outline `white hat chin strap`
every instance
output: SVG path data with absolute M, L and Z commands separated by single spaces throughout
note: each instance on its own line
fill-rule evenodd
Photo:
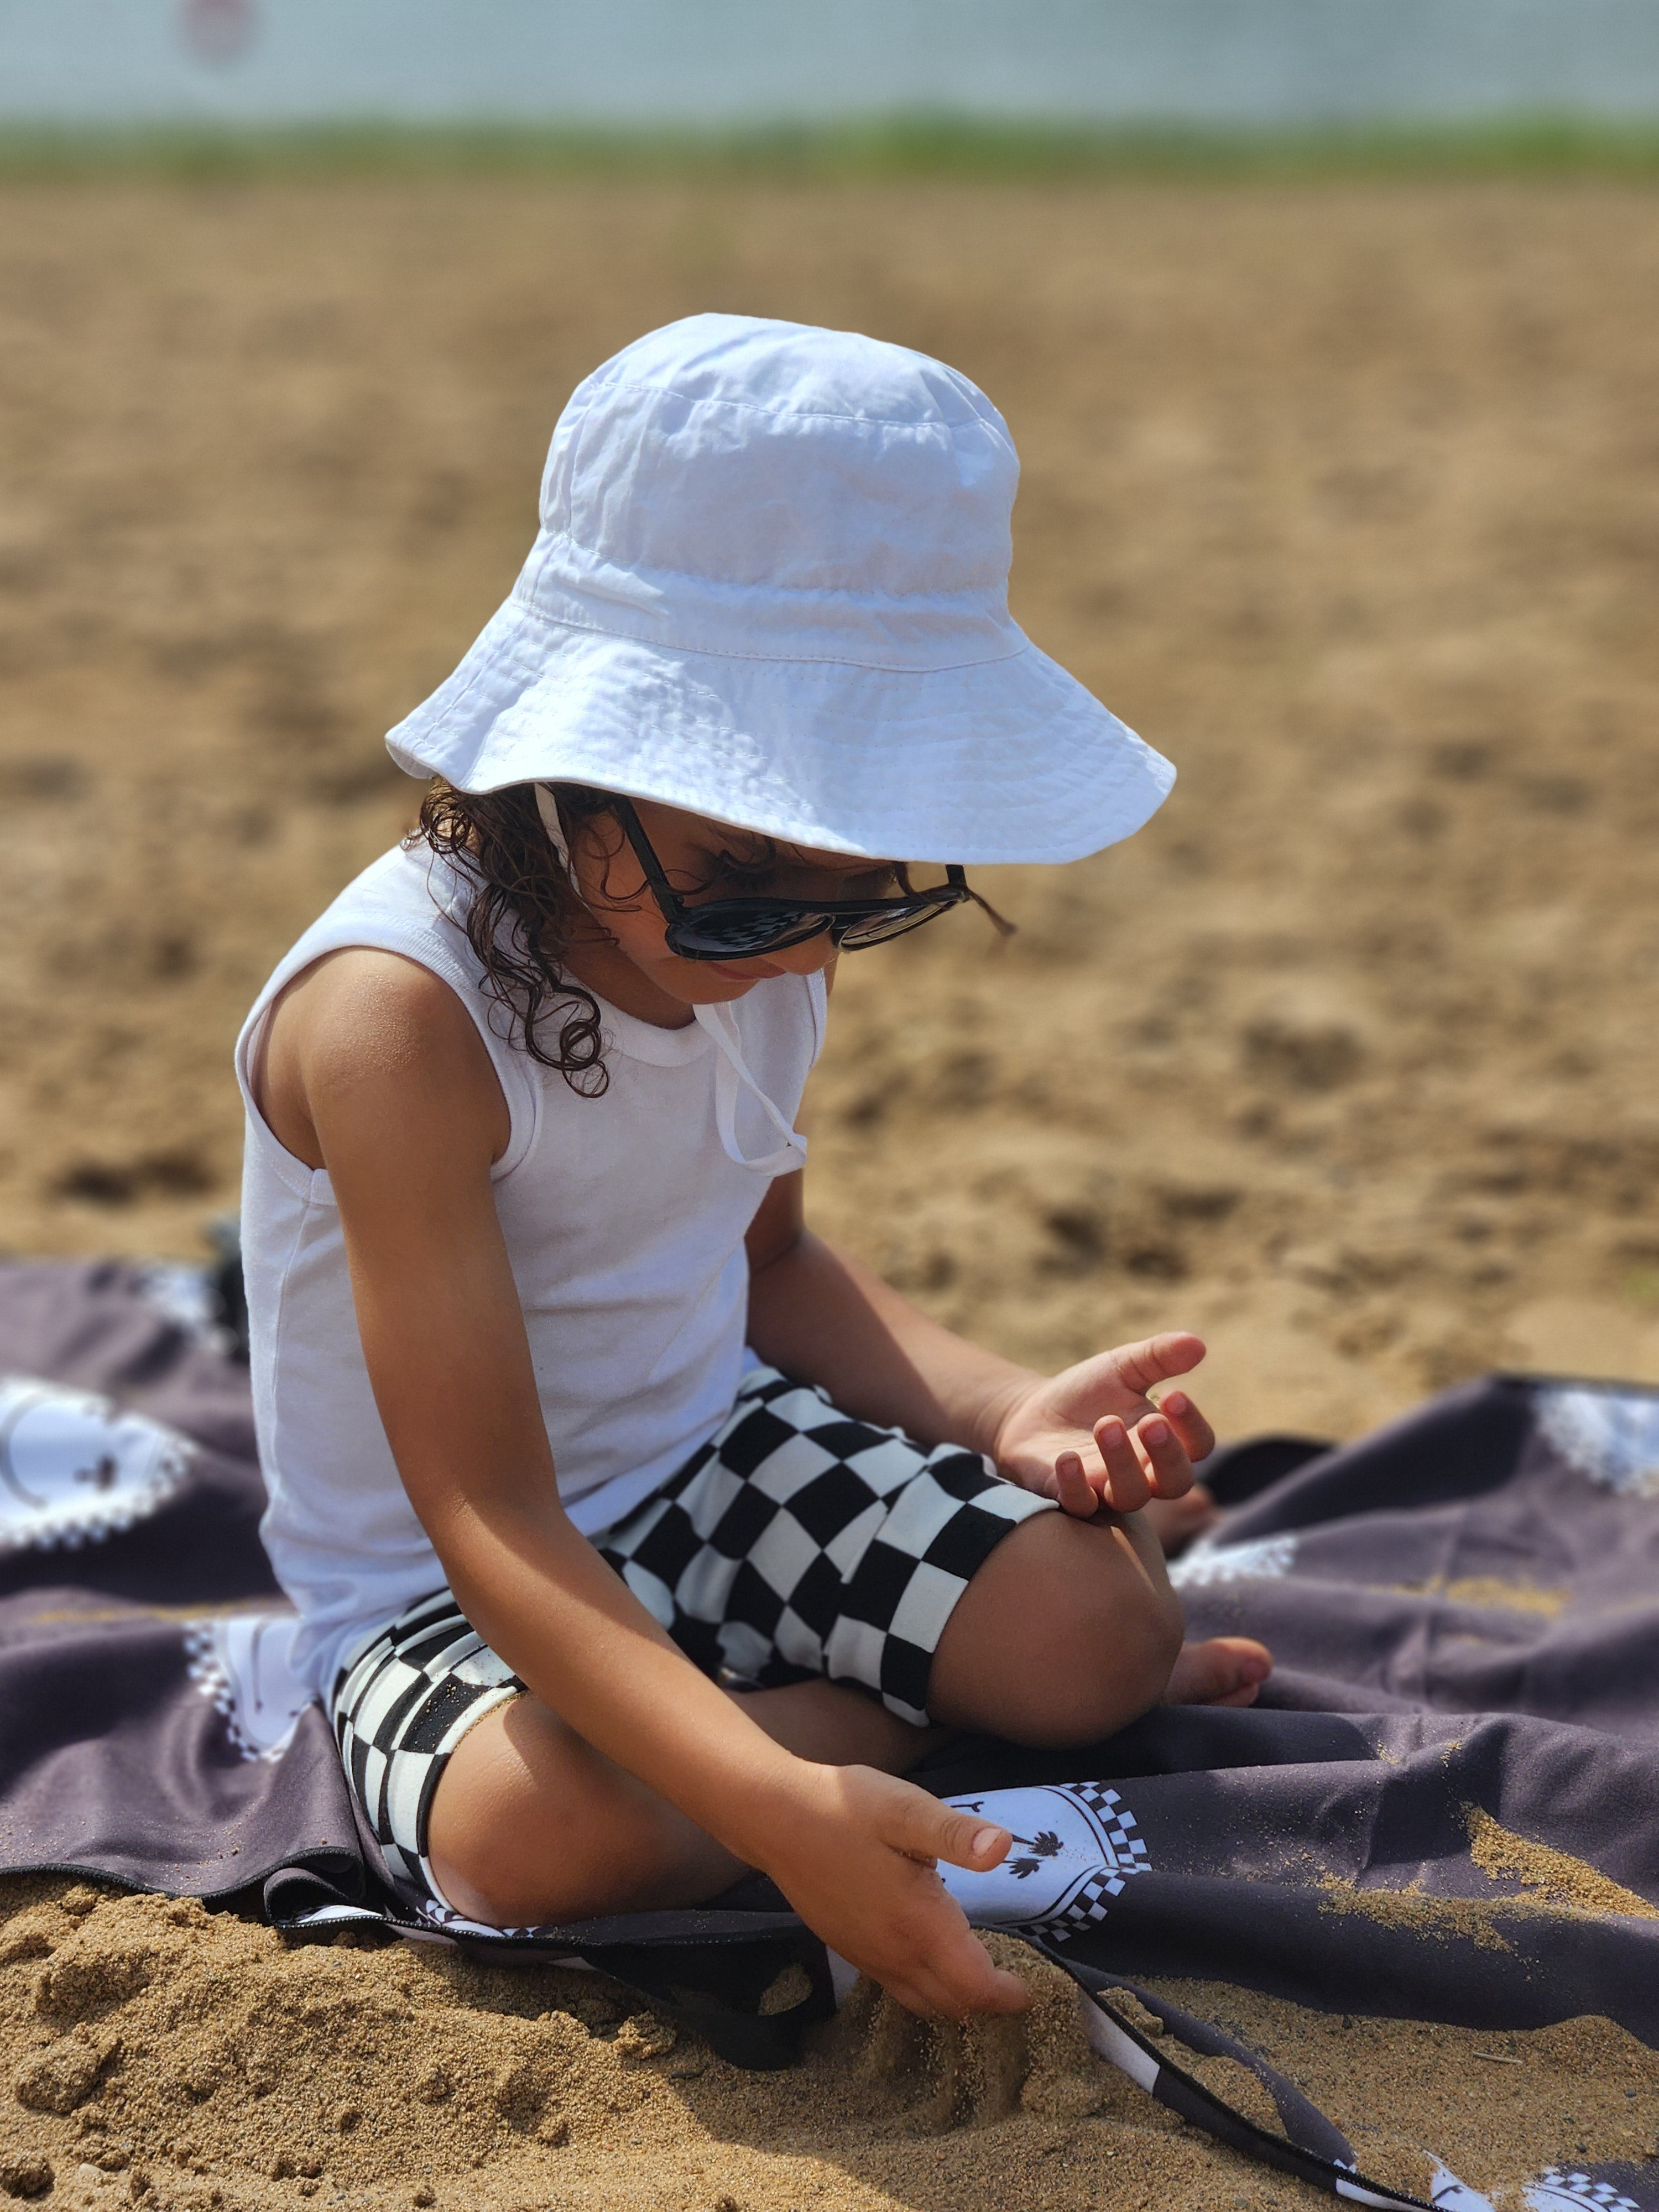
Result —
M 716 1048 L 715 1079 L 716 1127 L 724 1152 L 736 1164 L 769 1177 L 799 1170 L 805 1165 L 807 1144 L 758 1084 L 744 1059 L 737 1024 L 729 1005 L 698 1005 L 694 1010 L 696 1020 L 709 1034 Z M 749 1156 L 742 1150 L 735 1127 L 738 1097 L 745 1089 L 757 1101 L 785 1143 L 763 1156 Z
M 696 1006 L 693 1014 L 716 1046 L 715 1078 L 716 1128 L 725 1153 L 735 1164 L 770 1177 L 804 1167 L 807 1155 L 806 1144 L 756 1080 L 744 1057 L 738 1029 L 728 1005 Z M 753 1097 L 785 1143 L 763 1155 L 751 1157 L 743 1152 L 735 1127 L 739 1095 L 745 1090 Z M 568 872 L 570 857 L 553 791 L 539 781 L 533 786 L 538 814 L 553 849 Z
M 568 872 L 570 859 L 569 850 L 559 816 L 556 800 L 550 786 L 538 781 L 533 786 L 538 812 L 550 844 L 562 866 Z

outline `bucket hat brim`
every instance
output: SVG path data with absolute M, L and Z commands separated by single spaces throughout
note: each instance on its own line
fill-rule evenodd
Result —
M 527 781 L 568 781 L 663 803 L 804 847 L 872 858 L 975 865 L 1065 863 L 1133 835 L 1169 795 L 1176 770 L 1009 622 L 1006 652 L 957 665 L 893 669 L 839 660 L 748 658 L 553 621 L 514 597 L 498 611 L 451 678 L 387 736 L 391 755 L 404 771 L 481 793 Z

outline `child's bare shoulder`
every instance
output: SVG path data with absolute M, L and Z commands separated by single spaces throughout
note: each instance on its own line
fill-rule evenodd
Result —
M 457 1042 L 481 1050 L 474 1024 L 451 985 L 420 963 L 392 950 L 351 946 L 325 954 L 287 984 L 272 1009 L 269 1044 L 274 1055 L 282 1039 L 313 1069 L 369 1073 L 389 1049 L 402 1065 L 409 1054 L 441 1053 Z
M 401 1112 L 409 1113 L 422 1095 L 453 1112 L 471 1110 L 505 1122 L 506 1109 L 500 1085 L 475 1023 L 453 988 L 434 971 L 397 952 L 373 947 L 348 947 L 324 955 L 287 985 L 272 1006 L 255 1083 L 256 1099 L 278 1139 L 301 1157 L 317 1148 L 316 1123 L 335 1103 L 394 1088 Z

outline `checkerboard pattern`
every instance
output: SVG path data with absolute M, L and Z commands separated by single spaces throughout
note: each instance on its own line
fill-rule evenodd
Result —
M 969 1579 L 1012 1527 L 1052 1504 L 998 1478 L 979 1455 L 951 1445 L 925 1450 L 900 1433 L 843 1416 L 820 1391 L 761 1368 L 746 1379 L 732 1416 L 713 1441 L 629 1519 L 595 1539 L 600 1552 L 663 1626 L 704 1671 L 764 1687 L 821 1676 L 865 1686 L 907 1722 L 926 1723 L 927 1677 L 940 1634 Z
M 1528 2204 L 1540 2208 L 1538 2212 L 1555 2212 L 1556 2208 L 1584 2206 L 1588 2212 L 1641 2212 L 1638 2203 L 1614 2185 L 1582 2172 L 1547 2168 L 1527 2191 Z
M 426 1856 L 430 1803 L 449 1755 L 467 1729 L 488 1712 L 520 1693 L 524 1686 L 469 1625 L 447 1588 L 410 1607 L 343 1672 L 331 1702 L 337 1740 L 350 1790 L 380 1847 L 394 1884 L 424 1911 L 441 1919 L 453 1917 L 434 1883 Z
M 1011 1528 L 1051 1504 L 999 1479 L 978 1455 L 949 1445 L 927 1451 L 900 1433 L 846 1418 L 820 1392 L 762 1367 L 749 1376 L 722 1430 L 633 1515 L 595 1539 L 596 1547 L 690 1657 L 711 1676 L 770 1687 L 820 1676 L 866 1686 L 908 1722 L 924 1724 L 929 1666 L 946 1621 L 973 1574 Z M 346 1778 L 396 1883 L 433 1919 L 454 1919 L 433 1880 L 426 1853 L 430 1804 L 448 1757 L 468 1728 L 525 1686 L 469 1626 L 447 1589 L 411 1606 L 343 1671 L 331 1704 Z
M 1101 1783 L 1082 1782 L 1064 1785 L 1066 1793 L 1086 1809 L 1101 1850 L 1101 1863 L 1070 1898 L 1060 1913 L 1033 1924 L 1038 1932 L 1062 1943 L 1080 1929 L 1093 1926 L 1105 1918 L 1109 1900 L 1121 1894 L 1129 1876 L 1149 1870 L 1149 1852 L 1145 1839 L 1133 1832 L 1137 1826 L 1134 1814 L 1123 1804 L 1116 1790 Z

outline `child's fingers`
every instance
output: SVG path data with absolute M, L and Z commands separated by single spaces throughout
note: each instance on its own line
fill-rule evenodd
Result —
M 906 1856 L 932 1864 L 938 1860 L 984 1872 L 1001 1863 L 1012 1844 L 1012 1834 L 994 1821 L 936 1800 L 912 1784 L 901 1792 L 885 1792 L 878 1830 L 883 1841 Z
M 887 1934 L 899 1942 L 896 1971 L 880 1977 L 901 2002 L 922 2015 L 963 2019 L 975 2012 L 1006 2013 L 1025 2009 L 1031 1994 L 1018 1977 L 997 1968 L 968 1923 L 961 1907 L 935 1876 L 929 1876 L 912 1894 L 902 1920 L 890 1924 Z M 1003 1860 L 1013 1842 L 1009 1831 L 982 1815 L 934 1799 L 911 1784 L 884 1792 L 877 1831 L 889 1847 L 932 1867 L 942 1862 L 986 1872 Z
M 935 1947 L 927 1961 L 901 1979 L 889 1980 L 885 1985 L 900 2003 L 922 2017 L 964 2019 L 976 2013 L 1006 2014 L 1025 2010 L 1031 2002 L 1031 1992 L 1018 1977 L 995 1966 L 980 1940 L 963 1923 Z
M 1030 2008 L 1032 1992 L 1017 1975 L 996 1966 L 980 1939 L 964 1929 L 962 1937 L 952 1942 L 945 1955 L 930 1961 L 931 1972 L 917 1978 L 939 2013 L 959 2020 L 976 2013 L 1015 2014 Z
M 1184 1495 L 1192 1486 L 1194 1478 L 1190 1461 L 1170 1422 L 1158 1413 L 1144 1418 L 1134 1430 L 1133 1440 L 1139 1451 L 1151 1489 L 1162 1498 L 1171 1498 Z
M 1080 1455 L 1074 1450 L 1060 1453 L 1054 1463 L 1055 1499 L 1064 1511 L 1081 1519 L 1091 1519 L 1099 1509 L 1101 1498 L 1089 1480 Z
M 1131 1389 L 1144 1394 L 1173 1376 L 1190 1371 L 1205 1358 L 1206 1349 L 1203 1340 L 1188 1332 L 1170 1332 L 1122 1347 L 1118 1347 L 1108 1356 L 1121 1381 Z
M 1106 1470 L 1109 1502 L 1117 1511 L 1127 1513 L 1139 1510 L 1152 1492 L 1146 1472 L 1122 1421 L 1115 1416 L 1107 1416 L 1096 1425 L 1093 1434 Z
M 1198 1462 L 1207 1457 L 1216 1446 L 1213 1429 L 1188 1395 L 1179 1390 L 1166 1393 L 1159 1401 L 1159 1411 L 1168 1418 L 1190 1462 Z

